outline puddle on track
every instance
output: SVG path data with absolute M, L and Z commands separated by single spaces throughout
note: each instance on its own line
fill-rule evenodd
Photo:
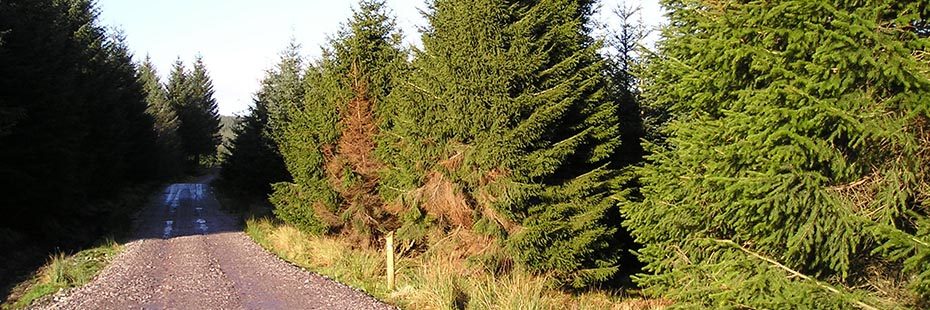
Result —
M 167 220 L 166 222 L 166 226 L 164 229 L 164 231 L 163 238 L 166 239 L 170 237 L 173 229 L 173 221 L 171 220 Z
M 200 204 L 204 198 L 206 188 L 205 184 L 199 183 L 176 183 L 167 187 L 164 193 L 165 194 L 164 203 L 168 208 L 166 224 L 164 231 L 163 238 L 167 239 L 171 237 L 174 230 L 174 218 L 178 209 L 181 205 L 182 197 L 186 190 L 187 196 L 193 204 Z M 209 228 L 206 221 L 203 218 L 203 207 L 196 207 L 195 210 L 197 218 L 194 222 L 196 229 L 202 234 L 206 234 Z

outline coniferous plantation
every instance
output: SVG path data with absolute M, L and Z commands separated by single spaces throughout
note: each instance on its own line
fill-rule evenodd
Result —
M 165 89 L 150 61 L 134 63 L 122 33 L 108 30 L 98 24 L 98 11 L 92 1 L 71 0 L 67 1 L 5 1 L 0 4 L 0 159 L 0 193 L 4 215 L 0 219 L 0 280 L 5 297 L 10 282 L 19 280 L 25 269 L 42 263 L 47 253 L 72 251 L 88 245 L 105 236 L 116 236 L 130 224 L 130 215 L 144 204 L 153 185 L 181 175 L 184 158 L 208 157 L 213 155 L 207 150 L 188 151 L 181 146 L 187 141 L 206 146 L 200 139 L 215 144 L 215 124 L 211 123 L 216 114 L 209 77 L 199 59 L 185 86 L 191 97 L 184 99 L 184 112 L 172 103 L 182 101 Z M 202 128 L 191 135 L 180 131 L 184 126 Z M 187 119 L 189 114 L 203 115 L 204 121 Z
M 652 43 L 635 6 L 605 7 L 597 0 L 427 0 L 419 33 L 403 33 L 386 0 L 359 0 L 349 17 L 310 58 L 295 37 L 263 77 L 246 113 L 237 117 L 233 139 L 220 143 L 220 118 L 212 80 L 201 56 L 188 65 L 179 59 L 163 79 L 150 58 L 135 63 L 122 33 L 100 27 L 92 0 L 0 1 L 0 189 L 5 213 L 0 219 L 0 247 L 11 267 L 1 269 L 0 278 L 19 276 L 53 250 L 69 252 L 126 227 L 153 185 L 220 165 L 215 185 L 227 209 L 243 214 L 245 232 L 258 244 L 287 261 L 355 287 L 386 303 L 410 309 L 717 309 L 930 309 L 930 4 L 925 1 L 845 1 L 811 0 L 757 1 L 662 0 L 668 20 Z M 597 14 L 611 14 L 620 23 L 601 26 Z M 418 36 L 420 44 L 405 44 L 404 36 Z
M 641 288 L 648 297 L 669 300 L 675 307 L 824 308 L 926 307 L 930 261 L 927 256 L 928 128 L 926 5 L 918 2 L 890 4 L 801 1 L 727 3 L 666 1 L 670 21 L 654 51 L 636 53 L 644 30 L 632 21 L 635 11 L 619 10 L 623 23 L 608 39 L 592 36 L 593 1 L 452 1 L 430 1 L 421 47 L 405 48 L 382 1 L 363 1 L 343 30 L 323 49 L 323 56 L 299 74 L 292 53 L 267 80 L 257 102 L 271 89 L 294 95 L 253 111 L 251 118 L 263 119 L 273 109 L 286 114 L 259 125 L 279 151 L 263 150 L 269 160 L 281 155 L 293 180 L 276 183 L 270 196 L 278 218 L 309 234 L 332 235 L 363 248 L 376 248 L 390 231 L 405 245 L 405 256 L 442 254 L 472 265 L 471 271 L 503 277 L 519 269 L 548 278 L 551 285 L 567 291 L 588 288 Z M 439 249 L 442 239 L 455 240 L 454 250 Z
M 660 129 L 668 138 L 664 145 L 654 145 L 646 165 L 640 169 L 642 198 L 622 206 L 629 226 L 643 247 L 638 256 L 648 265 L 637 281 L 652 293 L 667 296 L 683 306 L 701 307 L 744 306 L 767 308 L 862 308 L 927 307 L 929 266 L 927 224 L 930 201 L 928 114 L 928 42 L 923 24 L 930 12 L 926 2 L 861 2 L 799 1 L 734 3 L 721 6 L 669 0 L 671 22 L 655 57 L 649 60 L 648 104 L 669 108 L 670 119 Z

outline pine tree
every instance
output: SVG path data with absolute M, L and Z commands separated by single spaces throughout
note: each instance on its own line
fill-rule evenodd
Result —
M 177 135 L 179 140 L 181 153 L 184 160 L 184 167 L 188 172 L 198 164 L 192 156 L 195 141 L 197 117 L 193 112 L 194 100 L 189 80 L 191 75 L 187 70 L 182 60 L 180 58 L 175 61 L 172 67 L 166 87 L 166 92 L 169 105 L 176 114 L 178 119 Z
M 669 137 L 665 145 L 657 145 L 641 173 L 643 201 L 623 206 L 636 239 L 646 246 L 638 253 L 649 271 L 638 279 L 648 293 L 673 298 L 678 306 L 701 308 L 892 308 L 897 301 L 919 307 L 921 297 L 926 303 L 928 282 L 927 195 L 930 188 L 928 128 L 930 83 L 927 62 L 919 57 L 930 42 L 912 30 L 911 23 L 928 15 L 928 5 L 921 1 L 857 2 L 820 0 L 764 2 L 665 1 L 670 20 L 656 58 L 651 61 L 645 86 L 649 105 L 668 108 L 671 114 L 663 133 Z M 872 277 L 896 274 L 895 263 L 903 263 L 905 275 L 893 281 L 912 282 L 917 301 L 892 300 L 894 296 L 908 295 L 889 286 L 882 292 L 867 290 Z
M 179 119 L 168 99 L 168 94 L 158 75 L 154 65 L 147 56 L 140 67 L 138 80 L 144 88 L 146 96 L 147 108 L 146 113 L 156 121 L 154 126 L 157 138 L 159 158 L 158 170 L 162 177 L 177 175 L 182 167 L 183 160 L 180 141 L 178 135 Z
M 407 210 L 405 229 L 424 221 L 440 225 L 470 227 L 473 231 L 500 237 L 509 255 L 531 271 L 551 273 L 560 284 L 578 288 L 607 281 L 615 274 L 622 245 L 614 238 L 619 228 L 619 213 L 611 195 L 616 189 L 617 170 L 610 160 L 619 145 L 616 106 L 606 97 L 606 82 L 602 75 L 604 63 L 597 50 L 602 46 L 591 38 L 587 24 L 594 8 L 592 1 L 541 1 L 537 2 L 490 0 L 431 2 L 430 27 L 423 35 L 424 50 L 417 53 L 412 72 L 398 91 L 397 117 L 387 137 L 393 137 L 392 167 L 385 176 L 385 195 L 389 202 L 398 200 Z
M 170 105 L 176 112 L 180 121 L 178 131 L 183 152 L 187 162 L 187 169 L 191 170 L 214 158 L 220 141 L 219 132 L 219 117 L 217 104 L 213 96 L 213 88 L 212 83 L 201 57 L 197 56 L 192 69 L 189 73 L 180 59 L 176 61 L 169 78 L 167 89 Z
M 190 78 L 187 80 L 193 101 L 189 111 L 195 123 L 191 138 L 193 139 L 192 143 L 188 144 L 189 150 L 196 160 L 196 164 L 202 164 L 203 160 L 211 161 L 215 159 L 217 148 L 221 142 L 221 138 L 219 134 L 220 125 L 218 105 L 214 97 L 214 91 L 212 81 L 201 56 L 197 56 L 194 62 Z
M 108 203 L 126 187 L 151 180 L 154 138 L 151 118 L 144 113 L 146 107 L 141 84 L 136 81 L 137 70 L 121 33 L 108 32 L 98 24 L 98 10 L 90 0 L 40 1 L 0 1 L 0 120 L 0 194 L 3 198 L 4 215 L 0 220 L 0 260 L 7 262 L 21 257 L 7 254 L 49 251 L 54 248 L 60 251 L 68 251 L 113 230 L 113 222 L 129 221 L 118 217 L 127 214 L 120 204 Z M 0 268 L 0 279 L 14 279 L 6 268 Z
M 111 70 L 114 81 L 109 86 L 112 92 L 116 93 L 115 97 L 117 109 L 121 111 L 119 117 L 123 117 L 122 134 L 117 138 L 125 142 L 118 151 L 126 164 L 124 169 L 117 172 L 125 177 L 128 182 L 135 184 L 150 180 L 158 174 L 158 137 L 155 130 L 155 118 L 147 113 L 148 107 L 144 85 L 138 81 L 139 70 L 128 47 L 125 34 L 120 31 L 116 31 L 110 35 L 105 46 L 107 54 L 107 63 Z
M 227 148 L 230 153 L 224 159 L 222 166 L 221 182 L 226 186 L 251 195 L 264 197 L 272 192 L 272 184 L 291 181 L 291 178 L 281 154 L 278 142 L 282 141 L 291 113 L 297 113 L 296 109 L 303 96 L 299 45 L 292 41 L 284 52 L 276 69 L 269 71 L 262 83 L 262 89 L 255 94 L 254 104 L 247 115 L 243 117 L 235 131 L 235 137 Z
M 273 200 L 277 206 L 276 213 L 283 218 L 300 224 L 303 229 L 316 232 L 339 232 L 357 238 L 361 245 L 368 244 L 384 229 L 384 221 L 391 216 L 384 212 L 378 190 L 379 172 L 383 167 L 375 152 L 385 99 L 393 88 L 394 73 L 405 61 L 405 54 L 400 48 L 400 37 L 394 21 L 382 0 L 366 0 L 360 2 L 350 21 L 329 44 L 320 63 L 309 71 L 303 108 L 288 123 L 287 133 L 303 132 L 287 136 L 282 144 L 286 161 L 295 178 L 293 184 L 280 184 Z

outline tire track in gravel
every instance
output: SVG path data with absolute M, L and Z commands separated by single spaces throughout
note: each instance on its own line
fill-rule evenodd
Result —
M 124 251 L 89 284 L 57 295 L 46 304 L 36 306 L 41 309 L 395 309 L 363 293 L 287 263 L 264 250 L 243 233 L 236 218 L 221 211 L 218 203 L 207 185 L 212 179 L 212 174 L 196 183 L 171 185 L 142 211 L 135 223 L 135 240 L 127 243 Z

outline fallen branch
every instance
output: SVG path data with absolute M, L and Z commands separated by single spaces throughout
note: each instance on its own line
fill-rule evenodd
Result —
M 789 273 L 793 276 L 809 281 L 820 287 L 825 289 L 828 291 L 838 295 L 844 296 L 843 292 L 831 286 L 809 276 L 805 275 L 782 264 L 772 259 L 752 251 L 730 240 L 714 239 L 710 239 L 716 242 L 733 246 L 739 249 L 745 253 L 769 263 Z M 854 300 L 853 303 L 862 309 L 877 310 L 875 306 L 870 305 L 858 300 Z

